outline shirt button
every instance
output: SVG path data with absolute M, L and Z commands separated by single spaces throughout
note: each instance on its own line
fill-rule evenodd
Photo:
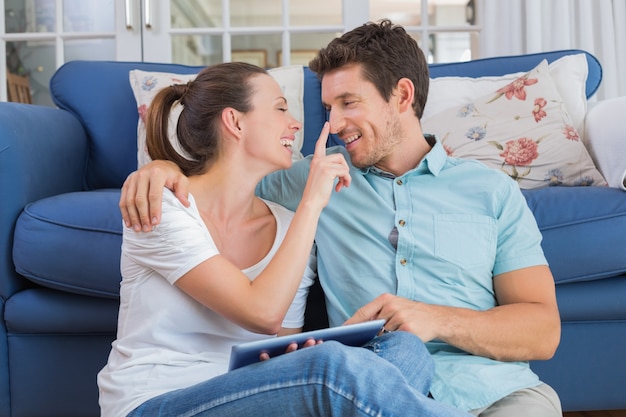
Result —
M 404 182 L 400 179 L 397 179 L 396 181 L 397 185 L 402 185 L 403 183 Z
M 403 258 L 400 260 L 400 264 L 403 266 L 405 266 L 407 264 L 407 260 Z
M 406 223 L 405 220 L 400 220 L 399 223 L 400 226 L 403 227 L 404 227 Z

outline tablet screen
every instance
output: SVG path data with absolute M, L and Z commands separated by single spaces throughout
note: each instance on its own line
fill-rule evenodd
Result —
M 284 353 L 288 345 L 295 343 L 302 345 L 306 340 L 311 339 L 326 341 L 331 340 L 335 340 L 349 346 L 361 346 L 377 335 L 383 327 L 385 320 L 381 319 L 360 323 L 340 326 L 316 330 L 278 337 L 265 339 L 249 342 L 239 344 L 232 347 L 229 366 L 229 370 L 233 370 L 259 361 L 259 357 L 262 352 L 268 353 L 270 357 L 278 356 Z

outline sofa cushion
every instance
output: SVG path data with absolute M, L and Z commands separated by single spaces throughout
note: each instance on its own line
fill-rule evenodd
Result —
M 118 298 L 121 278 L 119 264 L 122 236 L 122 222 L 118 207 L 120 190 L 102 190 L 88 192 L 70 193 L 44 199 L 28 205 L 18 220 L 15 231 L 14 260 L 17 271 L 35 283 L 64 291 L 101 297 Z M 626 226 L 626 194 L 622 190 L 605 187 L 550 187 L 550 188 L 522 191 L 543 235 L 542 245 L 557 284 L 603 279 L 626 273 L 626 240 L 622 237 Z
M 620 189 L 605 187 L 550 187 L 548 188 L 522 191 L 535 217 L 543 237 L 542 246 L 557 284 L 601 279 L 626 273 L 626 241 L 624 231 L 626 231 L 626 193 Z
M 449 154 L 455 157 L 476 159 L 495 169 L 503 171 L 516 180 L 521 188 L 535 188 L 558 185 L 607 185 L 605 180 L 595 166 L 580 138 L 549 71 L 548 64 L 544 59 L 538 66 L 502 87 L 494 89 L 481 96 L 422 120 L 423 131 L 437 135 Z
M 17 221 L 15 230 L 13 256 L 16 271 L 31 281 L 43 286 L 69 292 L 108 298 L 118 298 L 121 278 L 120 269 L 120 256 L 122 237 L 122 220 L 118 204 L 121 190 L 108 190 L 68 193 L 46 198 L 27 205 Z
M 119 304 L 119 300 L 89 297 L 57 291 L 46 288 L 33 288 L 18 293 L 7 300 L 4 317 L 8 331 L 14 334 L 90 334 L 115 334 Z
M 556 293 L 559 311 L 562 322 L 599 322 L 611 320 L 620 320 L 626 323 L 626 304 L 624 300 L 626 293 L 626 275 L 588 282 L 564 283 L 556 287 Z

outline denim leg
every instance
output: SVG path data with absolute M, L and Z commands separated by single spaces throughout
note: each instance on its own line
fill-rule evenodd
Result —
M 471 416 L 436 402 L 410 386 L 401 371 L 388 361 L 363 348 L 347 347 L 332 340 L 320 345 L 303 349 L 239 369 L 196 385 L 160 396 L 148 401 L 129 414 L 129 417 L 175 417 L 192 416 L 215 417 L 314 416 L 325 417 L 376 416 L 403 417 L 418 416 L 422 417 Z
M 392 364 L 399 369 L 411 386 L 423 394 L 428 395 L 432 381 L 435 367 L 432 357 L 422 341 L 416 336 L 407 332 L 398 331 L 384 334 L 373 339 L 364 346 Z

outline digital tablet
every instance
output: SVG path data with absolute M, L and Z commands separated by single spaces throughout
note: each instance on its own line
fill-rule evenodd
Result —
M 271 358 L 285 353 L 286 347 L 292 343 L 297 343 L 301 345 L 309 339 L 321 340 L 324 341 L 335 340 L 349 346 L 360 346 L 366 343 L 380 332 L 386 320 L 381 319 L 371 321 L 316 330 L 296 334 L 264 339 L 250 342 L 241 343 L 232 347 L 229 366 L 229 370 L 233 370 L 259 361 L 259 357 L 262 352 L 267 352 Z

